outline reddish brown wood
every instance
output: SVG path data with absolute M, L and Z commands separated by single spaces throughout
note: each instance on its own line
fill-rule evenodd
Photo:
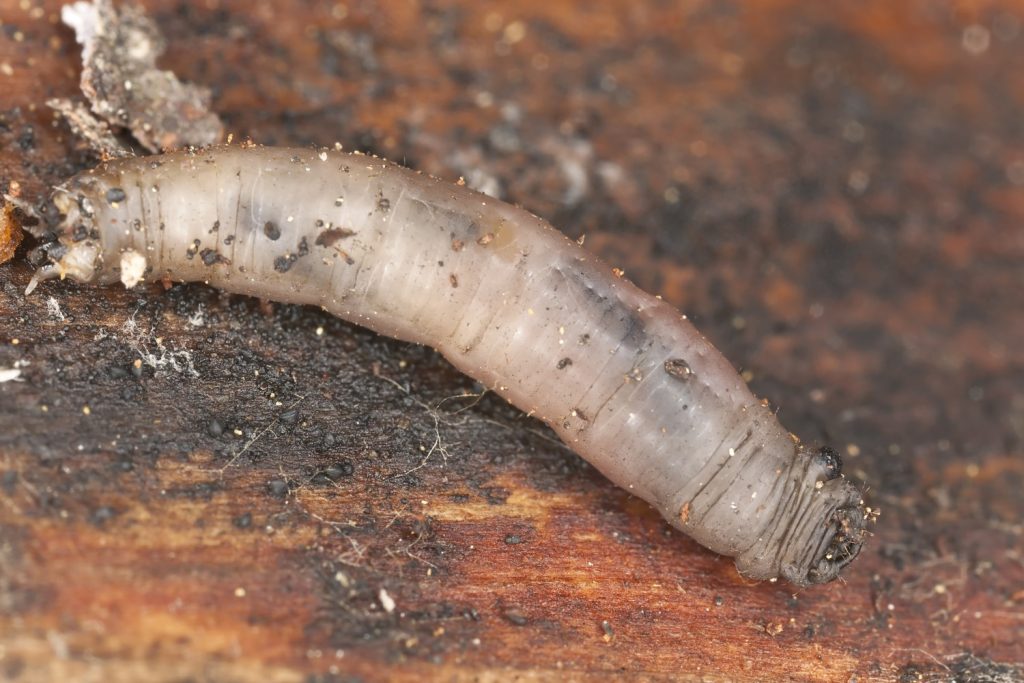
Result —
M 1024 467 L 1024 232 L 1024 11 L 1010 0 L 953 3 L 907 2 L 556 2 L 341 5 L 230 0 L 206 3 L 146 3 L 171 43 L 163 66 L 214 89 L 214 105 L 236 137 L 271 144 L 332 144 L 375 151 L 424 171 L 491 185 L 550 220 L 692 316 L 801 435 L 835 444 L 881 514 L 874 538 L 844 582 L 802 591 L 742 581 L 732 566 L 671 531 L 650 508 L 611 486 L 540 427 L 492 397 L 438 402 L 477 389 L 432 352 L 381 339 L 315 311 L 228 297 L 198 286 L 130 292 L 48 283 L 24 299 L 30 269 L 19 259 L 0 267 L 0 368 L 25 360 L 21 380 L 0 384 L 0 676 L 13 680 L 490 680 L 546 678 L 742 681 L 1012 680 L 1024 637 L 1022 530 Z M 0 5 L 0 190 L 16 181 L 30 198 L 89 162 L 43 104 L 48 97 L 76 94 L 79 58 L 71 33 L 57 22 L 58 2 Z

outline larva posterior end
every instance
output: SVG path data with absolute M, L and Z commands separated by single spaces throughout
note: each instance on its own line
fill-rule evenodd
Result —
M 834 534 L 821 558 L 810 569 L 807 576 L 807 582 L 814 584 L 827 583 L 837 578 L 843 569 L 857 557 L 861 549 L 866 532 L 865 527 L 867 519 L 861 504 L 839 508 L 833 513 L 832 524 L 835 528 Z

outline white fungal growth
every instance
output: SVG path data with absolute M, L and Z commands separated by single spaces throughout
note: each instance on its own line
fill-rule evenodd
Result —
M 143 280 L 147 264 L 145 256 L 132 249 L 127 249 L 120 255 L 120 279 L 125 288 L 130 289 Z
M 458 368 L 549 426 L 570 446 L 614 482 L 655 506 L 669 522 L 716 552 L 735 558 L 740 572 L 755 579 L 782 576 L 798 586 L 832 580 L 859 552 L 866 517 L 858 490 L 840 476 L 837 452 L 804 448 L 751 392 L 729 362 L 672 306 L 641 290 L 543 221 L 521 209 L 371 157 L 300 149 L 219 147 L 202 151 L 112 161 L 72 179 L 54 195 L 53 202 L 65 216 L 60 262 L 43 267 L 32 282 L 63 274 L 83 282 L 198 281 L 229 291 L 284 302 L 315 305 L 385 335 L 434 347 Z M 137 349 L 146 363 L 195 371 L 157 340 Z

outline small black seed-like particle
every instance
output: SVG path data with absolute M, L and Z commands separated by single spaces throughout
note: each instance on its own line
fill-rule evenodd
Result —
M 280 238 L 281 234 L 280 228 L 272 221 L 267 221 L 264 226 L 263 231 L 266 237 L 273 241 L 275 241 Z
M 226 245 L 230 245 L 234 242 L 235 238 L 235 234 L 229 234 L 224 238 L 223 243 Z
M 560 370 L 572 365 L 572 361 L 569 357 L 565 357 L 558 361 L 556 368 Z
M 123 202 L 127 196 L 124 190 L 118 187 L 113 187 L 108 190 L 105 196 L 107 201 L 112 204 Z
M 214 249 L 207 248 L 201 251 L 200 255 L 204 265 L 211 266 L 218 263 L 226 263 L 229 261 Z
M 381 211 L 381 213 L 387 214 L 390 210 L 391 206 L 390 199 L 383 197 L 379 197 L 377 204 L 377 208 Z
M 309 249 L 307 239 L 304 235 L 300 240 L 297 251 L 297 256 L 302 257 L 308 255 Z

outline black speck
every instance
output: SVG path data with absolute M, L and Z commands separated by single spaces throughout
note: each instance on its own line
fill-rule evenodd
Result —
M 220 437 L 224 432 L 224 428 L 222 424 L 216 419 L 212 419 L 207 426 L 207 430 L 210 436 L 215 437 Z
M 304 235 L 300 240 L 297 251 L 297 257 L 302 257 L 308 255 L 309 249 L 307 239 Z
M 559 371 L 560 370 L 572 365 L 572 360 L 566 356 L 557 362 L 556 367 Z
M 224 238 L 223 243 L 225 245 L 230 245 L 234 242 L 235 238 L 235 234 L 229 234 Z
M 331 464 L 314 477 L 314 483 L 319 483 L 323 484 L 330 483 L 335 483 L 343 479 L 351 476 L 354 472 L 354 465 L 347 459 Z
M 379 197 L 377 204 L 377 208 L 381 211 L 381 213 L 387 214 L 391 208 L 391 204 L 389 199 L 384 197 Z
M 32 126 L 25 126 L 18 138 L 18 146 L 24 151 L 29 151 L 34 147 L 35 139 L 35 134 Z
M 247 529 L 251 527 L 252 523 L 252 517 L 251 513 L 247 512 L 235 518 L 234 517 L 233 522 L 234 526 L 239 529 Z
M 818 456 L 826 470 L 826 475 L 829 480 L 837 478 L 841 475 L 842 467 L 842 460 L 838 451 L 830 447 L 826 446 L 819 449 Z
M 579 345 L 584 346 L 589 344 L 590 340 L 590 334 L 584 334 L 579 337 Z
M 200 253 L 201 258 L 205 266 L 211 266 L 218 263 L 226 263 L 229 261 L 214 249 L 207 248 L 202 250 Z
M 522 538 L 518 535 L 510 534 L 505 537 L 504 542 L 509 545 L 517 545 L 523 542 Z
M 724 598 L 721 596 L 715 596 L 714 599 L 714 603 L 716 606 L 720 606 L 724 605 Z
M 219 231 L 220 226 L 220 222 L 219 220 L 215 220 L 209 232 L 212 234 L 213 233 Z
M 113 187 L 108 190 L 105 196 L 108 203 L 114 204 L 122 202 L 127 198 L 125 191 L 119 187 Z
M 276 498 L 283 498 L 288 492 L 288 483 L 282 479 L 277 479 L 269 482 L 267 486 L 269 493 Z
M 198 252 L 201 243 L 199 239 L 195 239 L 192 244 L 186 250 L 185 258 L 191 261 Z
M 286 273 L 291 267 L 297 259 L 296 255 L 290 254 L 277 257 L 274 261 L 274 270 L 280 273 Z
M 263 231 L 266 237 L 273 241 L 275 241 L 280 238 L 281 234 L 280 228 L 272 221 L 267 221 L 264 226 Z

